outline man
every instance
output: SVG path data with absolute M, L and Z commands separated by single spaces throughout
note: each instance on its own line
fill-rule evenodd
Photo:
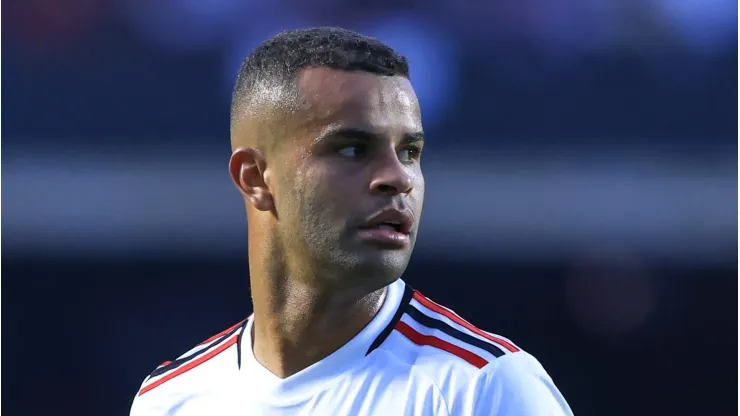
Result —
M 171 362 L 162 363 L 144 382 L 132 406 L 132 416 L 202 414 L 281 415 L 571 415 L 570 409 L 541 365 L 507 339 L 482 331 L 408 286 L 400 278 L 406 268 L 416 240 L 424 195 L 424 180 L 420 164 L 424 138 L 418 102 L 410 82 L 407 60 L 377 40 L 334 27 L 283 32 L 260 45 L 241 66 L 233 96 L 231 116 L 232 155 L 228 166 L 232 179 L 245 200 L 248 224 L 250 278 L 254 312 L 248 319 L 205 341 Z

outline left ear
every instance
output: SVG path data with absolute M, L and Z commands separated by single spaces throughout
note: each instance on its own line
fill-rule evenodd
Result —
M 265 158 L 263 154 L 260 150 L 253 148 L 237 148 L 232 154 L 229 163 L 229 170 L 232 180 L 240 192 L 250 204 L 260 211 L 270 211 L 274 209 L 274 200 L 266 181 L 267 166 Z

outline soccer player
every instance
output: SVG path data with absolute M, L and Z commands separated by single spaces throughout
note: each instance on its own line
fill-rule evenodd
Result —
M 407 60 L 379 41 L 338 27 L 286 31 L 260 44 L 241 65 L 233 95 L 231 114 L 231 155 L 228 171 L 245 201 L 248 226 L 248 254 L 254 315 L 190 349 L 178 358 L 161 364 L 145 379 L 133 402 L 131 416 L 178 415 L 538 415 L 570 415 L 572 410 L 538 361 L 506 338 L 478 329 L 449 309 L 435 303 L 401 280 L 416 242 L 425 186 L 420 160 L 425 140 L 418 101 L 409 79 Z

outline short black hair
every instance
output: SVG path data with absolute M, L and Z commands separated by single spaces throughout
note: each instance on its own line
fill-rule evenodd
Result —
M 276 86 L 286 86 L 295 81 L 299 71 L 305 68 L 324 67 L 348 71 L 359 71 L 388 76 L 398 76 L 409 78 L 409 68 L 407 59 L 388 46 L 378 40 L 353 31 L 335 27 L 319 27 L 305 29 L 291 30 L 280 33 L 263 42 L 245 59 L 240 68 L 232 95 L 231 110 L 232 125 L 238 117 L 243 105 L 249 102 L 260 85 Z

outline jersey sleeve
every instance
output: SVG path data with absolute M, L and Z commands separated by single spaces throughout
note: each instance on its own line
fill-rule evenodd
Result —
M 540 363 L 531 355 L 523 351 L 503 356 L 495 360 L 482 369 L 481 379 L 478 388 L 474 416 L 572 416 L 573 414 L 568 404 Z
M 145 394 L 141 394 L 141 389 L 135 395 L 130 409 L 129 416 L 175 416 L 177 408 L 172 409 L 172 402 L 178 397 L 168 394 L 161 398 L 159 392 L 152 392 Z M 146 385 L 150 377 L 146 377 L 141 386 L 142 389 Z
M 153 407 L 150 399 L 143 397 L 137 392 L 137 393 L 134 397 L 130 410 L 129 416 L 163 416 L 167 413 L 162 413 L 160 408 L 159 412 Z M 144 386 L 148 378 L 148 376 L 142 384 L 142 388 Z

